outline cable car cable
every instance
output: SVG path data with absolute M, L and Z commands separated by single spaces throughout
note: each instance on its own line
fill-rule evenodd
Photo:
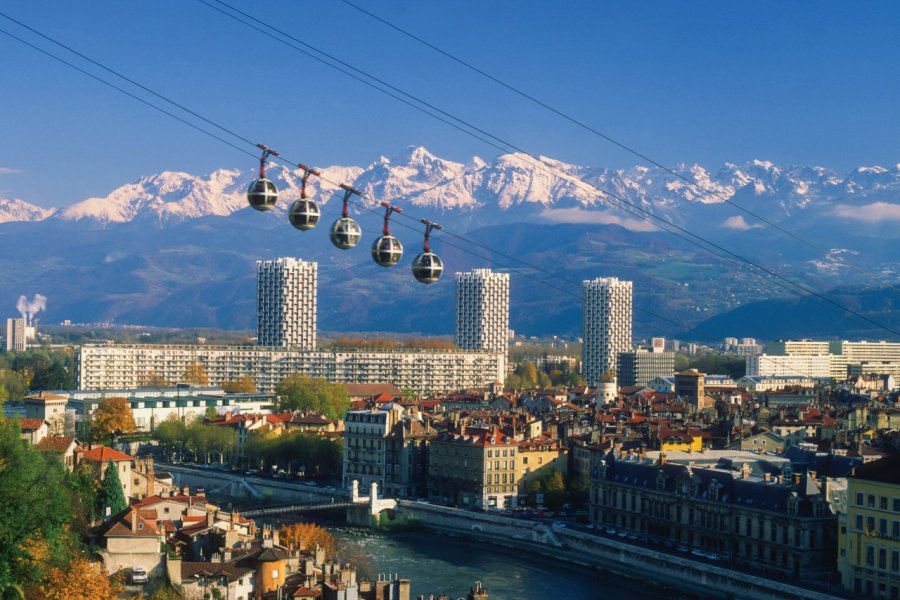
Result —
M 571 183 L 579 182 L 590 187 L 598 192 L 602 195 L 608 196 L 630 205 L 667 225 L 683 231 L 688 235 L 719 249 L 724 252 L 733 256 L 739 260 L 754 266 L 776 278 L 781 279 L 805 292 L 818 298 L 834 306 L 843 311 L 853 315 L 869 323 L 877 326 L 897 335 L 899 334 L 892 329 L 864 316 L 825 297 L 818 293 L 792 281 L 778 274 L 756 264 L 725 249 L 720 246 L 686 230 L 668 221 L 657 216 L 651 212 L 638 206 L 634 205 L 625 199 L 578 178 L 573 178 L 576 180 Z M 133 94 L 91 73 L 28 42 L 4 30 L 0 30 L 10 37 L 20 42 L 77 70 L 82 73 L 115 89 L 165 114 L 174 118 L 179 121 L 188 125 L 195 129 L 204 133 L 245 153 L 250 153 L 225 140 L 219 136 L 201 128 L 194 124 Z M 698 243 L 684 238 L 675 232 L 666 229 L 670 233 L 712 253 L 716 254 Z M 477 242 L 471 241 L 463 237 L 448 231 L 447 233 L 465 241 L 477 244 Z M 479 139 L 491 145 L 498 148 L 502 151 L 507 150 L 479 137 Z M 526 152 L 521 152 L 535 160 L 538 160 Z M 209 6 L 209 4 L 204 0 L 197 1 Z M 210 7 L 218 11 L 226 14 L 218 8 Z M 223 127 L 215 125 L 223 130 L 230 131 Z M 235 136 L 241 139 L 247 139 L 240 136 Z M 415 107 L 419 110 L 424 110 L 420 107 Z M 644 216 L 640 218 L 647 220 Z M 404 101 L 405 103 L 410 104 L 409 102 Z M 488 249 L 493 252 L 497 252 L 496 251 Z M 457 129 L 465 130 L 457 127 Z M 572 177 L 567 174 L 566 176 Z M 471 135 L 475 135 L 468 132 Z M 377 88 L 376 86 L 371 86 Z
M 760 270 L 772 277 L 780 279 L 804 293 L 815 297 L 857 317 L 871 324 L 890 332 L 894 335 L 900 337 L 900 331 L 879 323 L 865 316 L 826 297 L 822 293 L 795 282 L 782 275 L 751 260 L 743 257 L 723 247 L 665 219 L 624 198 L 579 178 L 566 174 L 570 178 L 598 192 L 603 196 L 612 197 L 629 205 L 652 218 L 664 223 L 731 256 Z M 493 135 L 486 131 L 386 82 L 331 55 L 241 10 L 236 8 L 221 0 L 211 0 L 255 22 L 327 57 L 363 75 L 448 117 L 474 130 L 514 149 L 539 163 L 555 168 L 553 165 L 517 146 Z M 226 11 L 214 6 L 208 0 L 195 0 L 216 11 L 256 30 L 271 38 L 276 40 L 310 57 L 310 53 L 297 47 L 266 31 Z M 318 57 L 312 57 L 346 74 L 361 81 L 359 77 L 347 73 L 343 70 Z M 507 150 L 495 144 L 479 138 L 502 151 Z M 699 244 L 690 242 L 708 251 L 710 250 Z M 380 89 L 370 83 L 363 81 L 366 85 Z M 550 170 L 542 169 L 546 172 L 553 174 Z M 668 231 L 674 235 L 682 237 L 674 232 Z M 411 103 L 402 100 L 406 105 Z M 465 132 L 466 130 L 452 125 Z M 384 90 L 379 90 L 385 93 L 391 94 Z M 476 138 L 471 132 L 466 132 Z M 424 110 L 417 106 L 417 110 Z
M 575 117 L 526 92 L 445 50 L 348 0 L 340 0 L 345 4 L 405 36 L 410 38 L 436 52 L 558 116 L 582 129 L 587 131 L 666 172 L 699 190 L 717 197 L 730 205 L 827 257 L 830 257 L 829 251 L 736 202 L 730 197 L 713 188 L 704 185 L 693 178 L 685 176 L 642 152 L 618 140 Z M 834 257 L 843 264 L 867 275 L 870 272 L 838 255 Z M 899 292 L 900 288 L 887 281 L 889 286 Z

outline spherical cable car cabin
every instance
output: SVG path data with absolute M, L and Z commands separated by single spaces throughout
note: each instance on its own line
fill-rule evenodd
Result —
M 278 156 L 277 152 L 268 148 L 260 143 L 256 145 L 264 152 L 260 158 L 259 177 L 251 182 L 247 191 L 247 197 L 249 205 L 256 210 L 261 211 L 266 211 L 271 210 L 277 202 L 278 192 L 276 185 L 265 176 L 265 168 L 266 162 L 269 156 Z

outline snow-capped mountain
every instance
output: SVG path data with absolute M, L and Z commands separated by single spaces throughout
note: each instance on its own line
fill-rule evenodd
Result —
M 0 223 L 26 221 L 40 221 L 45 219 L 52 215 L 55 211 L 54 209 L 45 209 L 19 199 L 11 200 L 0 198 Z
M 900 220 L 900 167 L 861 167 L 842 177 L 825 168 L 814 166 L 780 166 L 758 159 L 742 165 L 727 163 L 714 172 L 700 165 L 679 164 L 672 168 L 676 175 L 656 167 L 636 166 L 624 170 L 574 165 L 548 158 L 516 154 L 504 154 L 489 162 L 475 156 L 466 164 L 439 158 L 421 146 L 409 147 L 391 159 L 383 156 L 366 166 L 331 166 L 320 169 L 322 176 L 309 179 L 308 193 L 325 205 L 340 198 L 336 184 L 347 183 L 361 191 L 366 204 L 384 201 L 415 208 L 423 218 L 438 212 L 441 219 L 463 227 L 519 221 L 615 223 L 636 231 L 655 229 L 647 213 L 682 225 L 701 217 L 705 226 L 735 231 L 762 229 L 762 224 L 737 205 L 775 222 L 791 222 L 793 227 L 808 228 L 824 222 L 882 224 Z M 0 222 L 53 220 L 94 222 L 103 226 L 147 218 L 161 226 L 208 216 L 227 216 L 246 208 L 244 193 L 255 172 L 221 169 L 203 177 L 180 172 L 164 172 L 121 186 L 103 198 L 90 198 L 57 211 L 42 209 L 20 200 L 0 200 Z M 300 196 L 301 170 L 272 165 L 267 175 L 279 185 L 279 213 Z

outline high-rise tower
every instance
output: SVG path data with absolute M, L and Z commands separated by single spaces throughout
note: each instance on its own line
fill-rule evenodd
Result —
M 469 272 L 456 273 L 456 345 L 462 349 L 485 350 L 501 353 L 503 357 L 498 374 L 498 381 L 505 381 L 508 346 L 509 308 L 509 273 L 495 273 L 488 269 L 475 269 Z
M 274 346 L 310 350 L 314 350 L 316 345 L 317 263 L 304 261 L 290 257 L 271 260 L 257 261 L 257 344 L 261 346 Z
M 632 345 L 632 281 L 621 281 L 614 277 L 583 281 L 584 298 L 583 303 L 583 336 L 582 371 L 588 385 L 594 385 L 603 373 L 616 369 L 618 353 L 631 351 Z

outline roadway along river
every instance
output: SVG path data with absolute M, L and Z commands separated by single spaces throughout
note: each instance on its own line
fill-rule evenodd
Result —
M 348 559 L 360 566 L 363 573 L 374 576 L 380 573 L 396 574 L 411 579 L 412 598 L 416 599 L 420 594 L 447 593 L 451 599 L 463 598 L 476 580 L 481 581 L 490 594 L 490 600 L 540 600 L 550 598 L 558 600 L 602 600 L 672 598 L 680 595 L 644 583 L 617 577 L 611 574 L 535 555 L 518 554 L 510 549 L 428 532 L 412 532 L 388 535 L 382 535 L 366 530 L 331 527 L 330 530 L 347 550 Z

